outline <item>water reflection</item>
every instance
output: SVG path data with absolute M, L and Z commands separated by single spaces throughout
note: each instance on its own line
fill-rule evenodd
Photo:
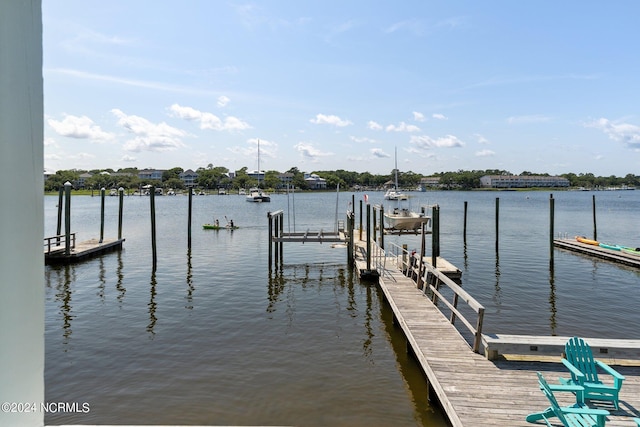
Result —
M 148 325 L 146 329 L 150 334 L 151 340 L 155 335 L 154 328 L 157 320 L 156 315 L 157 304 L 155 300 L 157 294 L 156 289 L 157 282 L 156 277 L 156 271 L 154 267 L 152 270 L 150 282 L 150 300 L 148 304 L 149 314 L 149 321 Z
M 122 251 L 117 251 L 117 264 L 116 275 L 117 279 L 115 288 L 118 292 L 117 297 L 118 304 L 121 309 L 123 303 L 126 290 L 123 285 L 124 274 L 123 273 L 123 268 Z
M 99 262 L 98 277 L 99 282 L 98 287 L 98 295 L 100 299 L 102 304 L 104 305 L 105 301 L 106 276 L 106 274 L 104 263 L 104 258 L 100 257 L 98 261 Z
M 494 293 L 492 299 L 492 301 L 496 304 L 496 308 L 497 308 L 496 312 L 499 313 L 501 308 L 502 302 L 501 290 L 500 281 L 501 274 L 500 269 L 500 260 L 498 251 L 496 251 L 495 269 L 494 273 L 495 277 Z
M 66 265 L 53 268 L 49 268 L 45 277 L 47 287 L 51 287 L 51 275 L 54 275 L 56 284 L 54 297 L 55 301 L 59 303 L 59 312 L 62 317 L 62 326 L 63 344 L 68 344 L 72 333 L 71 325 L 72 321 L 75 317 L 72 313 L 72 296 L 71 283 L 76 281 L 76 274 L 74 265 Z
M 186 298 L 187 302 L 185 308 L 189 309 L 193 309 L 193 297 L 194 287 L 193 282 L 192 265 L 192 261 L 191 250 L 187 250 L 187 272 L 186 274 L 187 292 Z
M 553 268 L 550 268 L 549 275 L 549 287 L 550 291 L 549 296 L 549 304 L 550 318 L 549 316 L 551 335 L 556 335 L 556 325 L 557 327 L 556 318 L 557 309 L 556 304 L 556 299 L 555 276 L 555 272 Z

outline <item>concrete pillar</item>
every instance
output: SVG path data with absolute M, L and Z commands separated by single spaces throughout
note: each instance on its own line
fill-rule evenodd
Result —
M 34 412 L 11 412 L 4 402 L 26 403 L 31 402 L 40 405 L 44 400 L 44 267 L 43 244 L 44 231 L 43 200 L 43 89 L 42 66 L 42 21 L 41 0 L 2 0 L 0 4 L 0 101 L 0 181 L 5 189 L 0 207 L 0 311 L 0 401 L 3 405 L 0 415 L 0 426 L 43 426 L 44 414 L 38 410 Z

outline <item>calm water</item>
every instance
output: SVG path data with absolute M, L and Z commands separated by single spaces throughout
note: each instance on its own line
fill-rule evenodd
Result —
M 391 325 L 391 314 L 375 288 L 360 284 L 346 265 L 345 249 L 316 244 L 284 244 L 285 266 L 269 273 L 267 266 L 267 211 L 284 209 L 286 230 L 333 229 L 336 216 L 336 194 L 274 195 L 268 204 L 247 203 L 242 196 L 194 196 L 192 251 L 187 251 L 187 197 L 156 197 L 158 265 L 152 272 L 149 209 L 149 197 L 124 197 L 124 250 L 69 267 L 46 268 L 46 401 L 89 402 L 89 413 L 47 414 L 47 424 L 166 424 L 434 426 L 446 426 L 438 409 L 430 406 L 419 368 L 407 355 L 403 336 Z M 637 271 L 556 249 L 554 272 L 549 272 L 549 192 L 430 192 L 414 194 L 410 204 L 439 203 L 441 207 L 441 255 L 463 270 L 463 286 L 486 307 L 485 332 L 639 338 L 640 277 Z M 640 235 L 635 217 L 640 208 L 640 192 L 555 192 L 556 231 L 560 233 L 592 235 L 592 194 L 596 194 L 599 240 L 640 247 Z M 72 228 L 81 240 L 99 236 L 100 197 L 72 197 Z M 105 237 L 117 236 L 117 197 L 106 197 Z M 45 235 L 55 235 L 57 197 L 45 197 Z M 217 218 L 224 224 L 226 216 L 242 228 L 235 231 L 202 230 L 200 226 Z M 500 196 L 500 238 L 498 252 L 495 247 L 495 198 Z M 419 250 L 419 240 L 416 236 L 385 237 Z M 338 218 L 343 221 L 351 193 L 342 193 L 339 200 Z M 468 201 L 467 241 L 462 238 L 463 202 Z M 369 193 L 371 203 L 382 203 L 382 193 Z M 591 317 L 596 300 L 600 314 Z

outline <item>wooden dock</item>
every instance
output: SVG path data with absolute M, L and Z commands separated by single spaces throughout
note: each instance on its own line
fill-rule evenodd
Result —
M 550 405 L 538 386 L 536 371 L 540 371 L 550 383 L 557 383 L 560 376 L 567 377 L 566 369 L 559 363 L 560 355 L 552 362 L 503 360 L 489 360 L 481 352 L 476 353 L 462 334 L 422 290 L 418 289 L 415 282 L 387 258 L 376 266 L 381 269 L 378 284 L 394 314 L 394 321 L 403 331 L 407 341 L 407 348 L 415 357 L 423 372 L 431 390 L 453 427 L 474 426 L 533 426 L 524 420 L 528 414 L 542 411 Z M 611 427 L 634 426 L 632 418 L 640 416 L 640 366 L 616 366 L 617 370 L 626 377 L 621 393 L 620 410 L 614 410 L 612 406 L 602 406 L 611 412 L 606 425 Z M 561 405 L 569 405 L 575 402 L 575 398 L 567 393 L 556 393 Z M 362 241 L 356 253 L 356 267 L 362 269 L 366 264 L 362 257 Z
M 637 268 L 640 268 L 640 257 L 630 254 L 589 244 L 579 242 L 574 239 L 554 239 L 554 246 L 560 248 L 609 261 Z
M 45 264 L 69 264 L 78 262 L 113 251 L 121 250 L 125 239 L 105 239 L 101 242 L 97 239 L 92 239 L 85 241 L 75 243 L 67 255 L 66 254 L 63 237 L 61 246 L 54 247 L 53 250 L 48 250 L 45 244 Z

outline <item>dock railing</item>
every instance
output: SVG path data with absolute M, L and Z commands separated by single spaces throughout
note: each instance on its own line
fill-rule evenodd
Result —
M 64 243 L 63 243 L 66 237 L 65 235 L 55 235 L 57 236 L 48 237 L 44 238 L 44 243 L 45 253 L 47 254 L 65 249 Z M 71 249 L 75 248 L 76 244 L 76 233 L 70 233 L 70 239 Z
M 433 304 L 438 306 L 441 301 L 450 311 L 449 321 L 453 326 L 458 318 L 471 333 L 473 337 L 472 347 L 474 352 L 479 353 L 482 342 L 482 327 L 485 308 L 459 285 L 439 270 L 423 260 L 418 256 L 412 256 L 406 248 L 390 243 L 385 257 L 377 256 L 377 260 L 384 258 L 385 262 L 388 256 L 393 256 L 397 261 L 397 265 L 405 274 L 416 281 L 416 286 L 429 296 Z M 458 307 L 460 301 L 464 302 L 469 309 L 476 315 L 475 324 L 468 320 Z M 451 301 L 444 295 L 443 288 L 449 289 L 451 296 Z

